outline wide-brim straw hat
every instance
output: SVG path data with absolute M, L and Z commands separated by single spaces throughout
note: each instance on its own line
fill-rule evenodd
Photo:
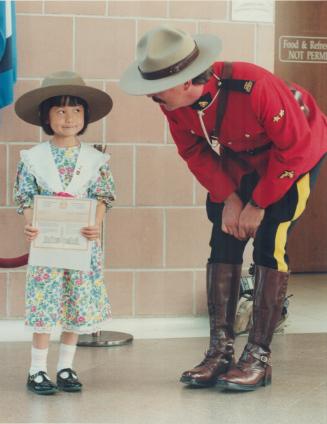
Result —
M 144 95 L 156 93 L 175 87 L 183 83 L 196 77 L 209 68 L 217 59 L 222 48 L 222 44 L 219 37 L 211 34 L 198 34 L 193 36 L 181 30 L 166 25 L 157 27 L 146 33 L 139 41 L 137 47 L 137 59 L 127 69 L 124 73 L 119 83 L 122 90 L 131 95 Z
M 39 105 L 44 101 L 52 97 L 61 96 L 76 96 L 86 101 L 89 108 L 89 123 L 94 122 L 102 118 L 108 114 L 112 108 L 113 103 L 111 97 L 103 91 L 93 87 L 87 86 L 84 81 L 77 73 L 69 71 L 60 71 L 46 76 L 43 81 L 40 88 L 35 89 L 24 94 L 15 102 L 15 111 L 20 118 L 29 123 L 36 125 L 41 126 L 39 111 Z

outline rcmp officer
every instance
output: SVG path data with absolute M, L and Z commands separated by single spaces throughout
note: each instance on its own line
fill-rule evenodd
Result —
M 207 215 L 213 225 L 210 243 L 211 253 L 207 266 L 207 295 L 210 326 L 210 346 L 202 362 L 194 368 L 182 374 L 181 381 L 186 384 L 204 387 L 214 385 L 230 390 L 248 391 L 271 383 L 271 356 L 270 345 L 275 327 L 280 317 L 289 277 L 286 247 L 289 232 L 304 210 L 320 165 L 327 150 L 327 118 L 319 109 L 314 99 L 307 91 L 295 84 L 289 85 L 263 68 L 249 63 L 237 62 L 231 63 L 215 62 L 222 47 L 218 37 L 206 34 L 192 36 L 175 28 L 160 26 L 146 33 L 140 40 L 137 47 L 137 59 L 123 74 L 120 85 L 125 92 L 134 95 L 146 95 L 159 104 L 168 121 L 171 133 L 179 153 L 197 179 L 208 190 Z M 234 360 L 234 338 L 233 327 L 238 299 L 243 252 L 249 238 L 254 238 L 255 286 L 254 291 L 253 324 L 247 344 L 236 366 Z

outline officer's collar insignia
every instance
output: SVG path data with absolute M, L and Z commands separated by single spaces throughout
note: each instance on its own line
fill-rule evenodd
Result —
M 212 99 L 211 93 L 208 92 L 200 97 L 195 103 L 191 105 L 192 109 L 198 110 L 202 110 L 208 106 L 211 103 Z
M 201 108 L 205 108 L 209 103 L 206 101 L 202 101 L 198 102 L 198 103 Z
M 253 85 L 254 84 L 253 81 L 249 80 L 247 81 L 245 81 L 244 86 L 244 90 L 248 93 L 250 93 L 252 91 Z
M 293 179 L 295 175 L 295 171 L 294 170 L 288 171 L 290 170 L 287 170 L 283 171 L 281 175 L 278 177 L 281 179 L 288 178 Z

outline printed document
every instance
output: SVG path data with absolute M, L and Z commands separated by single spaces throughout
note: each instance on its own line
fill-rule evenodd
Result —
M 92 242 L 88 241 L 80 232 L 81 228 L 95 224 L 95 216 L 97 201 L 90 199 L 81 199 L 69 197 L 43 196 L 38 195 L 34 197 L 33 226 L 39 229 L 39 233 L 37 237 L 31 244 L 29 259 L 29 265 L 45 266 L 78 270 L 85 271 L 90 271 Z

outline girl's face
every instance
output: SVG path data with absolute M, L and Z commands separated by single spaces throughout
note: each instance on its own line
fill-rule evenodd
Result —
M 84 108 L 81 104 L 76 106 L 54 106 L 50 108 L 49 113 L 49 123 L 55 135 L 61 137 L 65 138 L 75 136 L 83 129 L 84 125 Z

